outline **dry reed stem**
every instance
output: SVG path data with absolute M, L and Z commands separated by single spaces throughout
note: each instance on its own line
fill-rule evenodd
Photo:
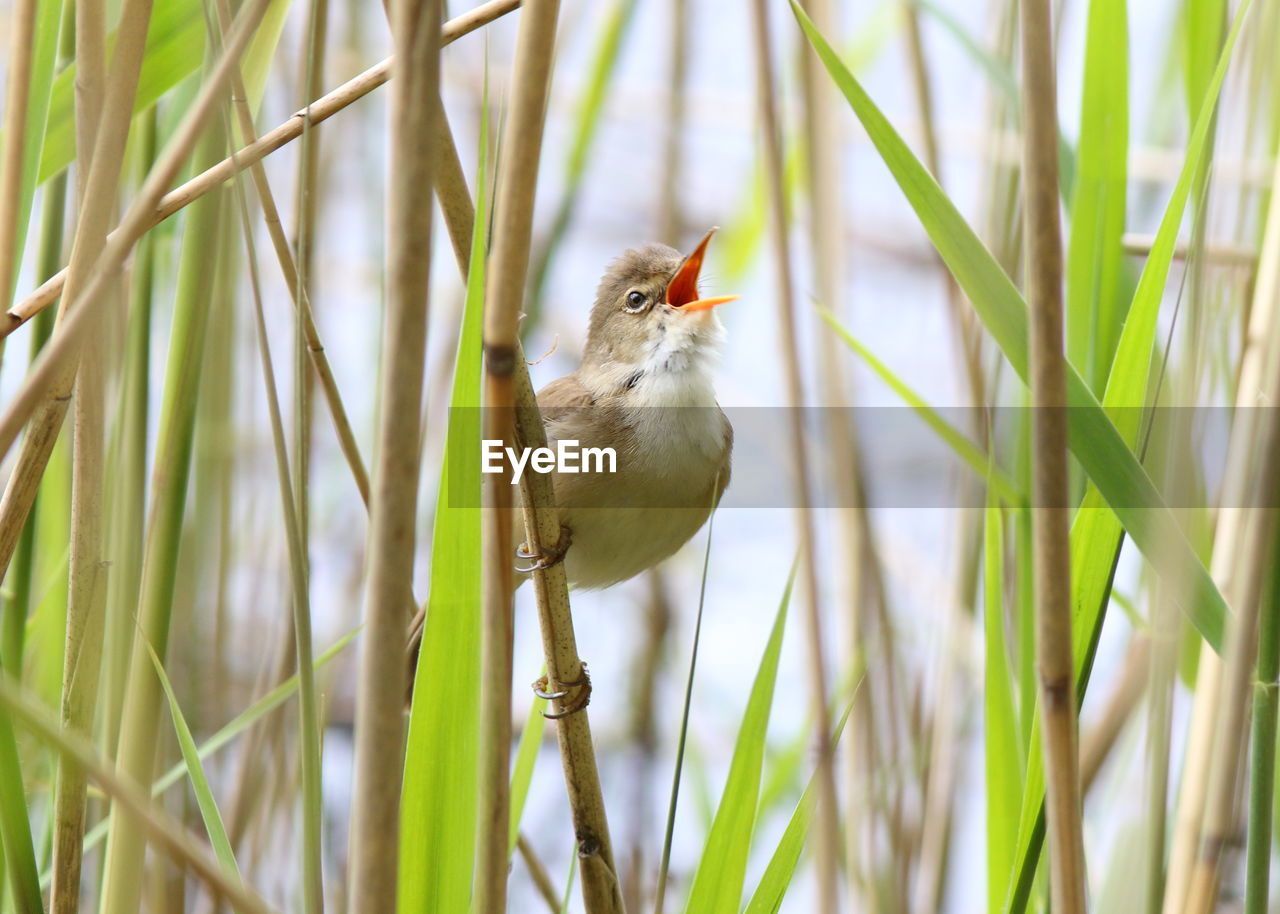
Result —
M 1063 344 L 1062 247 L 1060 232 L 1055 70 L 1052 44 L 1049 0 L 1020 0 L 1024 142 L 1024 207 L 1027 253 L 1027 296 L 1031 314 L 1030 341 L 1033 491 L 1032 534 L 1036 623 L 1036 650 L 1046 789 L 1046 833 L 1049 852 L 1051 908 L 1056 914 L 1080 914 L 1085 908 L 1085 879 L 1072 650 L 1065 364 Z
M 1082 794 L 1087 796 L 1123 728 L 1139 703 L 1148 685 L 1152 664 L 1152 639 L 1144 635 L 1135 635 L 1130 642 L 1123 667 L 1118 680 L 1107 700 L 1096 724 L 1081 738 L 1080 763 Z
M 1186 914 L 1210 911 L 1215 905 L 1222 852 L 1235 827 L 1237 769 L 1247 736 L 1246 719 L 1256 643 L 1259 602 L 1275 512 L 1265 508 L 1244 508 L 1220 512 L 1229 517 L 1241 542 L 1227 557 L 1224 549 L 1221 562 L 1216 540 L 1212 565 L 1223 577 L 1217 581 L 1235 612 L 1221 665 L 1209 763 L 1205 768 L 1204 810 L 1186 900 L 1181 909 Z M 1240 460 L 1229 465 L 1236 475 L 1232 486 L 1240 497 L 1227 504 L 1274 505 L 1280 470 L 1280 423 L 1273 408 L 1246 411 L 1254 417 L 1237 441 L 1234 426 L 1231 445 L 1240 445 Z M 1269 323 L 1277 312 L 1280 299 L 1280 204 L 1273 195 L 1269 209 L 1251 316 L 1251 336 L 1256 330 L 1254 322 Z M 1243 372 L 1236 401 L 1271 404 L 1280 403 L 1280 341 L 1272 335 Z M 1280 166 L 1278 162 L 1275 186 L 1280 187 Z
M 649 597 L 644 609 L 644 641 L 633 664 L 634 674 L 628 727 L 638 749 L 632 781 L 626 875 L 623 881 L 624 905 L 633 911 L 642 909 L 646 892 L 645 846 L 653 825 L 653 772 L 658 750 L 655 726 L 657 695 L 673 614 L 661 571 L 655 568 L 645 574 Z M 682 204 L 683 140 L 687 126 L 686 91 L 687 87 L 690 16 L 688 0 L 669 0 L 670 19 L 663 145 L 656 237 L 678 248 L 686 215 Z
M 260 160 L 250 163 L 249 168 L 271 242 L 299 321 L 304 342 L 331 416 L 340 447 L 364 504 L 368 507 L 370 496 L 368 472 L 360 454 L 357 441 L 313 317 L 307 285 L 301 279 L 299 267 L 281 224 L 279 212 L 263 166 Z M 232 77 L 233 97 L 238 129 L 247 147 L 258 140 L 241 74 L 238 67 Z M 216 5 L 222 33 L 226 34 L 230 27 L 230 11 L 226 0 L 220 0 Z M 303 108 L 302 121 L 305 128 L 308 118 Z
M 808 230 L 817 298 L 825 307 L 839 311 L 844 300 L 846 253 L 844 247 L 845 229 L 838 195 L 831 190 L 842 186 L 840 99 L 820 60 L 803 36 L 797 35 L 802 58 L 801 75 L 808 170 Z M 847 506 L 836 513 L 840 601 L 848 613 L 848 658 L 869 655 L 872 605 L 884 595 L 877 586 L 880 560 L 863 498 L 863 479 L 856 428 L 846 410 L 829 411 L 831 450 L 829 465 L 840 468 L 832 481 L 840 504 Z M 846 753 L 846 867 L 851 876 L 849 886 L 852 894 L 870 865 L 868 855 L 874 842 L 875 816 L 866 800 L 872 793 L 873 766 L 860 764 L 866 758 L 853 750 Z M 852 390 L 836 340 L 824 327 L 818 334 L 818 371 L 823 401 L 830 406 L 848 405 Z M 854 706 L 854 729 L 875 728 L 874 678 L 896 676 L 891 649 L 862 682 L 864 694 Z M 832 0 L 805 0 L 803 6 L 822 33 L 838 34 L 837 8 Z M 887 746 L 890 759 L 896 754 L 896 745 Z M 860 901 L 875 905 L 867 892 Z
M 561 910 L 561 897 L 557 892 L 550 878 L 544 865 L 537 855 L 535 850 L 522 832 L 517 835 L 517 848 L 525 863 L 532 882 L 552 914 L 558 914 Z
M 475 215 L 475 206 L 468 189 L 462 164 L 441 98 L 437 93 L 433 121 L 438 157 L 434 174 L 434 187 L 462 280 L 465 285 L 470 267 L 470 247 Z
M 518 318 L 527 280 L 533 209 L 559 0 L 533 0 L 528 5 L 518 37 L 510 107 L 498 173 L 493 244 L 486 296 L 485 339 L 486 393 L 486 437 L 514 440 L 527 449 L 546 445 L 546 435 L 518 337 Z M 508 826 L 507 787 L 510 736 L 511 488 L 505 476 L 494 476 L 486 490 L 484 608 L 485 638 L 482 689 L 482 715 L 501 716 L 503 722 L 482 729 L 482 798 L 488 793 L 479 823 L 477 880 L 487 871 L 499 871 L 500 886 L 477 885 L 477 898 L 492 906 L 505 885 Z M 577 848 L 583 896 L 587 914 L 617 914 L 624 911 L 586 707 L 559 719 L 556 728 Z M 550 691 L 568 690 L 568 702 L 555 704 L 558 711 L 570 710 L 589 687 L 585 663 L 578 656 L 564 566 L 560 563 L 532 574 Z M 521 487 L 526 538 L 532 550 L 559 542 L 561 531 L 550 476 L 533 473 L 525 474 Z M 494 910 L 478 902 L 478 912 Z
M 252 289 L 257 340 L 272 434 L 288 551 L 293 614 L 290 634 L 294 636 L 299 687 L 299 746 L 302 777 L 302 849 L 303 910 L 311 914 L 323 911 L 324 901 L 322 873 L 321 760 L 320 733 L 322 725 L 317 704 L 313 663 L 311 615 L 308 563 L 299 510 L 295 501 L 283 424 L 261 294 L 261 287 L 248 208 L 242 186 L 237 182 L 235 189 Z M 226 8 L 225 0 L 220 0 L 218 6 Z
M 349 910 L 357 911 L 395 911 L 397 887 L 400 788 L 403 762 L 405 669 L 403 663 L 407 593 L 412 588 L 419 481 L 419 435 L 427 329 L 432 208 L 419 199 L 420 189 L 431 186 L 435 153 L 432 105 L 422 103 L 438 94 L 441 9 L 439 1 L 396 0 L 392 7 L 396 75 L 390 99 L 390 163 L 388 183 L 388 259 L 387 300 L 380 386 L 381 411 L 368 534 L 368 589 L 357 692 L 355 768 L 351 834 Z
M 293 480 L 301 537 L 305 552 L 309 554 L 311 522 L 310 498 L 315 402 L 314 350 L 306 336 L 302 320 L 295 312 L 295 331 L 293 343 L 294 405 L 294 445 L 297 458 Z M 299 285 L 310 303 L 312 284 L 321 163 L 319 138 L 307 123 L 299 146 L 297 183 L 295 187 L 293 248 Z M 302 98 L 309 100 L 322 94 L 328 40 L 329 0 L 312 0 L 309 6 L 307 27 L 299 77 Z
M 109 558 L 104 549 L 104 501 L 105 377 L 103 353 L 92 345 L 83 352 L 74 390 L 71 532 L 68 595 L 61 704 L 63 726 L 86 734 L 92 731 L 102 660 Z M 79 907 L 79 888 L 86 801 L 84 774 L 62 759 L 55 795 L 54 882 L 51 903 L 52 911 L 73 914 Z
M 8 302 L 12 294 L 22 251 L 15 250 L 20 229 L 18 225 L 33 54 L 37 0 L 16 0 L 10 25 L 11 33 L 10 63 L 6 77 L 7 85 L 3 149 L 0 153 L 0 299 Z
M 511 84 L 511 99 L 497 174 L 491 262 L 487 277 L 484 333 L 486 438 L 516 441 L 528 449 L 545 445 L 546 437 L 519 342 L 518 321 L 527 282 L 534 206 L 559 7 L 559 0 L 530 0 L 525 6 L 517 38 Z M 481 709 L 481 803 L 477 842 L 476 898 L 479 914 L 505 911 L 509 798 L 507 794 L 510 744 L 512 601 L 511 597 L 512 489 L 506 473 L 490 478 L 483 515 L 484 555 Z M 586 711 L 582 709 L 559 720 L 557 730 L 576 838 L 585 908 L 591 914 L 623 910 Z M 581 693 L 587 671 L 577 655 L 563 563 L 533 574 L 550 690 L 569 690 L 569 709 Z M 549 476 L 527 473 L 522 487 L 526 536 L 532 552 L 559 542 L 560 526 Z
M 102 604 L 105 596 L 102 533 L 103 366 L 101 350 L 88 352 L 84 359 L 87 374 L 76 392 L 72 494 L 72 531 L 61 706 L 62 724 L 86 734 L 91 727 L 101 659 Z M 100 99 L 101 108 L 77 113 L 77 132 L 94 145 L 86 147 L 78 185 L 78 219 L 68 269 L 69 294 L 58 317 L 60 323 L 101 253 L 114 210 L 151 10 L 150 0 L 126 4 L 121 15 L 136 17 L 122 22 L 109 73 L 90 72 L 87 94 Z M 86 795 L 85 773 L 65 756 L 59 760 L 54 809 L 54 878 L 50 901 L 55 912 L 73 912 L 79 905 Z M 76 365 L 72 361 L 55 379 L 51 397 L 43 402 L 37 421 L 46 431 L 23 445 L 22 476 L 15 469 L 0 503 L 0 523 L 24 524 L 66 413 L 76 376 Z M 78 38 L 78 47 L 84 48 L 91 61 L 101 53 L 104 37 L 93 14 Z M 13 552 L 9 548 L 2 561 L 6 568 Z
M 1217 513 L 1210 570 L 1214 580 L 1230 604 L 1244 546 L 1248 510 L 1233 506 L 1244 504 L 1258 411 L 1247 407 L 1276 402 L 1264 400 L 1264 375 L 1268 361 L 1280 359 L 1280 345 L 1276 338 L 1276 322 L 1280 315 L 1280 276 L 1275 252 L 1280 244 L 1280 198 L 1273 192 L 1261 250 L 1268 255 L 1261 261 L 1240 362 L 1240 373 L 1235 400 L 1236 410 L 1232 425 L 1223 480 L 1222 506 Z M 1187 901 L 1194 860 L 1197 852 L 1209 781 L 1214 732 L 1220 713 L 1223 664 L 1217 653 L 1201 648 L 1186 754 L 1179 794 L 1163 909 L 1164 914 L 1182 914 Z M 1273 187 L 1280 188 L 1280 162 L 1276 165 Z
M 75 0 L 73 39 L 76 71 L 74 80 L 76 145 L 77 157 L 76 181 L 77 199 L 83 197 L 96 144 L 98 126 L 104 103 L 106 87 L 106 30 L 104 5 L 94 0 Z
M 578 849 L 581 882 L 587 914 L 614 914 L 625 910 L 609 830 L 587 711 L 583 709 L 558 720 L 556 727 Z M 554 690 L 568 689 L 570 707 L 584 681 L 588 682 L 586 665 L 578 655 L 564 567 L 563 562 L 533 575 L 549 685 Z M 560 534 L 559 513 L 555 506 L 553 484 L 549 474 L 526 473 L 521 483 L 526 535 L 530 543 L 556 543 Z M 545 447 L 547 440 L 522 352 L 518 352 L 519 364 L 515 377 L 516 439 L 523 448 Z
M 955 660 L 959 646 L 951 641 L 963 628 L 965 607 L 972 597 L 982 516 L 976 512 L 957 513 L 957 561 L 954 599 L 948 601 L 949 618 L 942 646 L 942 661 L 932 705 L 936 710 L 929 723 L 930 758 L 951 758 L 957 737 L 954 718 Z M 920 857 L 914 880 L 916 904 L 921 911 L 935 910 L 940 902 L 953 810 L 955 779 L 953 766 L 930 764 L 924 779 L 924 817 L 920 832 Z M 980 349 L 981 336 L 978 322 L 960 292 L 960 288 L 935 251 L 930 253 L 942 276 L 956 357 L 962 367 L 971 405 L 984 406 L 986 397 Z M 907 0 L 902 4 L 912 84 L 921 124 L 925 165 L 940 185 L 943 181 L 931 85 L 920 23 L 920 11 L 917 3 Z M 974 410 L 974 437 L 987 438 L 981 410 Z M 971 492 L 977 487 L 967 476 L 957 484 Z
M 816 546 L 802 409 L 804 398 L 798 349 L 781 132 L 775 97 L 773 53 L 770 42 L 766 0 L 754 0 L 753 31 L 757 61 L 757 92 L 762 121 L 769 220 L 777 280 L 781 356 L 785 375 L 790 422 L 790 460 L 793 479 L 801 580 L 807 600 L 807 665 L 809 673 L 810 712 L 816 762 L 815 778 L 818 786 L 815 821 L 816 910 L 828 914 L 838 910 L 839 821 L 834 772 L 834 749 L 828 724 L 827 681 L 820 594 L 816 570 Z
M 96 686 L 101 656 L 100 625 L 90 631 L 95 599 L 94 579 L 99 569 L 85 569 L 85 560 L 95 548 L 101 559 L 101 528 L 80 530 L 74 527 L 67 612 L 63 678 L 60 712 L 62 723 L 85 733 L 92 719 L 92 705 L 85 709 L 86 688 Z M 77 68 L 75 126 L 80 155 L 77 170 L 76 204 L 81 212 L 85 206 L 99 119 L 103 109 L 106 80 L 105 27 L 101 5 L 78 1 L 73 46 L 84 62 Z M 54 797 L 53 876 L 49 905 L 54 912 L 72 914 L 79 905 L 87 780 L 83 771 L 61 758 L 56 777 Z M 100 396 L 101 372 L 96 353 L 90 352 L 83 359 L 83 369 L 90 374 L 76 398 L 77 419 L 84 414 L 83 400 Z M 101 438 L 91 420 L 85 427 L 77 423 L 76 441 L 84 431 L 86 452 L 95 447 L 87 441 Z M 79 460 L 79 444 L 73 454 L 80 483 L 78 501 L 85 496 L 86 466 Z M 32 452 L 33 466 L 49 457 L 40 449 Z M 81 667 L 80 646 L 89 643 L 88 662 Z M 85 250 L 100 251 L 103 239 L 93 238 Z M 87 519 L 90 525 L 100 523 L 100 513 L 96 519 Z M 29 516 L 34 497 L 26 509 Z
M 670 244 L 678 244 L 683 224 L 683 209 L 681 205 L 682 148 L 686 115 L 686 90 L 688 73 L 689 17 L 688 0 L 670 0 L 672 21 L 669 33 L 670 39 L 665 106 L 666 112 L 660 191 L 658 237 Z
M 301 136 L 308 122 L 312 127 L 324 121 L 384 84 L 391 78 L 392 58 L 388 57 L 292 115 L 289 119 L 155 201 L 148 209 L 147 218 L 138 225 L 129 227 L 140 235 L 230 179 L 235 175 Z M 51 277 L 9 311 L 7 323 L 0 328 L 0 338 L 6 337 L 62 295 L 66 274 L 65 269 Z M 466 13 L 448 21 L 441 30 L 441 46 L 446 45 L 517 8 L 521 0 L 490 0 Z M 127 226 L 123 223 L 108 238 L 110 243 Z M 128 240 L 130 247 L 137 238 Z
M 223 53 L 130 207 L 119 231 L 112 233 L 91 261 L 80 239 L 105 236 L 117 185 L 137 79 L 136 66 L 130 87 L 112 78 L 94 155 L 85 198 L 93 202 L 92 220 L 82 212 L 67 276 L 73 278 L 72 291 L 62 302 L 58 330 L 33 363 L 21 388 L 0 417 L 0 454 L 5 454 L 37 407 L 42 411 L 28 428 L 16 465 L 0 502 L 0 573 L 6 570 L 65 415 L 81 336 L 91 327 L 102 296 L 116 276 L 150 212 L 189 155 L 224 88 L 231 69 L 253 35 L 267 5 L 267 0 L 256 0 L 242 8 L 236 28 Z M 130 18 L 117 40 L 112 72 L 131 60 L 121 49 L 135 53 L 139 64 L 143 50 L 143 34 L 132 40 L 136 19 Z M 148 17 L 134 13 L 144 34 Z M 123 112 L 114 124 L 109 114 L 118 108 Z M 77 266 L 77 247 L 88 262 Z M 83 271 L 84 290 L 76 287 Z M 82 299 L 87 307 L 74 307 Z
M 187 868 L 206 884 L 215 897 L 225 901 L 242 914 L 270 914 L 272 908 L 253 889 L 226 872 L 208 852 L 206 844 L 168 814 L 134 783 L 117 773 L 113 764 L 101 755 L 85 737 L 63 728 L 43 706 L 5 678 L 0 678 L 0 707 L 83 771 L 112 801 L 118 813 L 136 821 L 158 847 L 180 868 Z
M 1255 268 L 1258 260 L 1258 251 L 1254 248 L 1246 245 L 1228 241 L 1217 241 L 1202 243 L 1202 252 L 1197 254 L 1208 262 L 1225 267 L 1233 267 L 1251 270 Z M 1150 234 L 1126 233 L 1122 238 L 1122 245 L 1126 254 L 1144 257 L 1149 255 L 1154 244 L 1155 236 Z M 1173 250 L 1174 260 L 1187 260 L 1191 253 L 1191 244 L 1187 241 L 1178 241 Z

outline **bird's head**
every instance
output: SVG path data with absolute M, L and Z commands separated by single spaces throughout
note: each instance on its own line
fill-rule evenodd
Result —
M 628 390 L 657 374 L 681 372 L 699 366 L 715 347 L 723 331 L 713 309 L 740 296 L 698 297 L 698 278 L 713 228 L 687 257 L 663 244 L 651 244 L 626 251 L 609 266 L 597 290 L 584 355 L 584 367 Z

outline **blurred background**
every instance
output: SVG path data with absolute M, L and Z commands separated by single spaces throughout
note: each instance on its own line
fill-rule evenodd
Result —
M 702 291 L 743 297 L 719 310 L 727 330 L 716 388 L 723 407 L 788 406 L 752 21 L 749 6 L 727 0 L 563 0 L 537 196 L 533 256 L 522 330 L 535 388 L 576 369 L 596 285 L 606 265 L 626 248 L 657 240 L 685 250 L 716 225 Z M 983 511 L 893 506 L 866 511 L 863 548 L 849 547 L 850 510 L 811 511 L 831 704 L 854 709 L 840 744 L 838 784 L 844 824 L 844 910 L 978 911 L 989 900 L 989 752 L 984 741 Z M 794 510 L 726 507 L 715 518 L 704 585 L 708 530 L 654 573 L 573 600 L 579 649 L 594 678 L 590 710 L 615 851 L 630 910 L 652 909 L 699 595 L 705 585 L 701 640 L 671 857 L 668 907 L 679 908 L 692 880 L 734 751 L 746 699 L 798 549 Z M 806 405 L 904 407 L 903 396 L 820 317 L 818 304 L 932 407 L 1024 406 L 1024 390 L 951 281 L 912 209 L 844 100 L 828 95 L 819 134 L 807 120 L 803 65 L 812 55 L 787 3 L 768 3 L 772 95 L 781 118 L 800 365 Z M 288 561 L 244 255 L 233 251 L 208 277 L 210 320 L 166 669 L 197 741 L 210 735 L 293 670 Z M 1015 282 L 1022 272 L 1015 8 L 1009 1 L 835 2 L 823 30 L 848 66 Z M 1199 640 L 1183 621 L 1153 622 L 1153 575 L 1127 540 L 1121 551 L 1081 720 L 1089 891 L 1098 911 L 1158 910 L 1142 873 L 1152 846 L 1150 797 L 1162 785 L 1171 810 L 1186 742 Z M 1232 404 L 1280 123 L 1280 23 L 1275 2 L 1256 2 L 1221 95 L 1214 137 L 1180 234 L 1155 337 L 1169 370 L 1161 405 L 1226 406 Z M 388 94 L 380 88 L 312 130 L 313 182 L 296 143 L 264 160 L 291 241 L 298 239 L 317 325 L 363 454 L 373 454 L 383 307 Z M 1185 158 L 1189 132 L 1234 8 L 1200 0 L 1134 0 L 1128 4 L 1127 79 L 1112 88 L 1129 121 L 1120 285 L 1131 294 Z M 314 646 L 319 654 L 361 624 L 366 512 L 306 370 L 287 291 L 258 215 L 253 218 L 261 291 L 295 468 L 303 461 Z M 244 872 L 271 903 L 297 911 L 298 759 L 292 703 L 205 760 Z M 329 0 L 319 54 L 308 54 L 310 3 L 275 2 L 280 28 L 255 123 L 264 131 L 323 93 L 391 53 L 382 6 Z M 746 887 L 758 882 L 812 771 L 805 614 L 794 605 L 783 642 Z M 62 658 L 70 452 L 60 443 L 36 508 L 22 679 L 56 708 Z M 433 253 L 417 593 L 427 594 L 433 515 L 464 285 L 438 213 Z M 486 92 L 495 134 L 508 92 L 518 12 L 443 49 L 443 99 L 472 189 Z M 318 672 L 324 718 L 323 792 L 326 895 L 341 910 L 351 791 L 357 649 L 348 646 Z M 520 828 L 561 893 L 574 847 L 552 723 L 544 735 Z M 186 221 L 180 216 L 150 234 L 150 409 L 158 411 Z M 1068 175 L 1081 137 L 1089 3 L 1055 4 L 1061 132 Z M 1027 555 L 1011 515 L 1002 617 L 1015 693 L 1028 697 Z M 816 463 L 815 487 L 902 485 L 893 454 L 863 435 L 853 449 Z M 523 731 L 543 661 L 531 588 L 517 592 L 514 726 Z M 145 129 L 167 136 L 201 79 L 191 68 L 136 122 L 125 194 L 136 187 Z M 52 762 L 24 735 L 20 742 L 38 856 L 45 856 Z M 148 910 L 209 910 L 175 868 L 156 865 L 146 903 Z M 18 299 L 43 280 L 35 243 L 52 184 L 41 184 L 17 283 Z M 510 911 L 547 909 L 525 858 L 512 863 Z M 0 375 L 0 399 L 14 396 L 27 370 L 25 330 L 10 339 Z M 782 911 L 817 911 L 809 856 L 803 858 Z M 1206 558 L 1212 491 L 1185 519 Z M 180 787 L 161 794 L 168 812 L 199 826 L 192 796 Z M 1223 910 L 1242 890 L 1241 855 L 1230 851 L 1223 872 Z M 981 505 L 981 477 L 952 466 L 945 484 Z M 181 758 L 168 723 L 161 723 L 157 772 Z M 163 0 L 190 8 L 189 41 L 203 49 L 204 17 L 196 0 Z M 108 373 L 108 436 L 122 402 L 119 362 Z M 1153 632 L 1175 645 L 1175 670 L 1153 667 Z M 123 321 L 105 329 L 104 348 L 119 359 L 128 342 Z M 137 294 L 139 257 L 116 293 L 122 304 Z M 820 188 L 813 181 L 815 137 L 828 144 Z M 1025 756 L 994 775 L 1020 781 Z M 859 451 L 884 475 L 857 471 Z M 1152 746 L 1170 769 L 1156 779 Z

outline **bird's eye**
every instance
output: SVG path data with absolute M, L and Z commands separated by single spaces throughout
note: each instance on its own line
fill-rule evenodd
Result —
M 632 290 L 627 297 L 627 311 L 638 311 L 644 308 L 647 303 L 647 298 L 643 292 Z

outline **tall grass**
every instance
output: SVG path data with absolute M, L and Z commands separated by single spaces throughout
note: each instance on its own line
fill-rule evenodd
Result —
M 1275 907 L 1280 427 L 1271 407 L 1280 397 L 1280 35 L 1275 4 L 991 1 L 980 11 L 946 2 L 735 4 L 492 0 L 456 9 L 396 0 L 387 32 L 357 3 L 17 0 L 10 4 L 0 154 L 0 289 L 5 289 L 0 544 L 0 911 L 573 911 L 1000 911 L 1201 911 Z M 723 399 L 790 406 L 776 443 L 800 509 L 749 543 L 750 517 L 720 505 L 699 594 L 679 557 L 646 587 L 578 595 L 555 564 L 513 594 L 512 551 L 561 538 L 551 480 L 527 472 L 519 489 L 470 460 L 481 438 L 545 445 L 533 380 L 572 363 L 605 246 L 687 242 L 686 228 L 722 223 L 721 273 L 751 294 L 731 315 Z M 797 408 L 893 402 L 955 457 L 957 512 L 904 512 L 875 508 L 889 451 L 858 411 Z M 403 651 L 418 592 L 426 593 L 408 715 Z M 1182 406 L 1211 406 L 1226 442 L 1204 441 L 1200 413 L 1169 417 Z M 983 121 L 956 129 L 963 95 L 989 95 Z M 682 665 L 695 604 L 702 643 L 696 674 Z M 562 348 L 532 372 L 524 354 L 555 332 Z M 674 771 L 677 795 L 663 835 L 659 803 Z M 790 580 L 766 569 L 776 556 L 798 557 Z M 749 28 L 750 54 L 718 54 Z M 634 702 L 618 685 L 635 669 Z

